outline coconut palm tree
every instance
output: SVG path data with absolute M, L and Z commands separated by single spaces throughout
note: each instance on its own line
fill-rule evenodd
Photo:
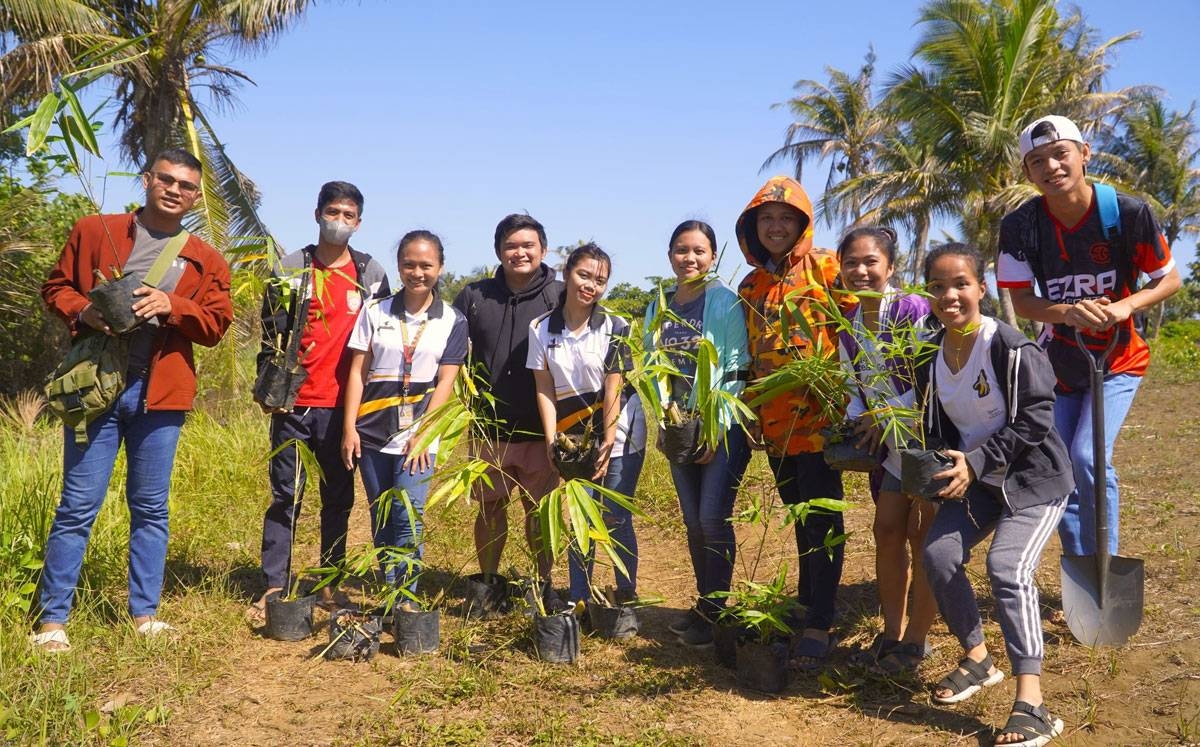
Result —
M 914 53 L 914 62 L 896 72 L 889 80 L 887 98 L 914 138 L 933 145 L 936 157 L 948 166 L 957 188 L 958 215 L 964 237 L 995 257 L 1001 217 L 1034 192 L 1021 175 L 1018 156 L 1018 134 L 1036 116 L 1052 112 L 1071 117 L 1085 129 L 1096 130 L 1125 100 L 1130 90 L 1104 91 L 1103 80 L 1110 66 L 1109 51 L 1136 35 L 1131 33 L 1100 42 L 1077 10 L 1061 16 L 1053 0 L 931 0 L 919 12 L 920 35 Z M 1001 309 L 1007 321 L 1016 322 L 1007 294 L 1001 293 Z
M 828 214 L 840 212 L 837 203 L 855 194 L 862 211 L 857 222 L 902 226 L 912 238 L 904 275 L 911 284 L 920 281 L 930 230 L 935 219 L 951 218 L 956 215 L 958 193 L 957 184 L 949 165 L 940 159 L 933 144 L 923 142 L 909 133 L 900 132 L 887 137 L 877 146 L 872 172 L 843 181 L 825 193 L 818 202 L 818 208 Z
M 1200 169 L 1196 166 L 1200 157 L 1200 133 L 1194 120 L 1195 103 L 1185 112 L 1171 111 L 1157 94 L 1146 92 L 1135 96 L 1120 114 L 1120 130 L 1096 143 L 1093 169 L 1148 202 L 1159 221 L 1168 245 L 1173 249 L 1176 242 L 1185 232 L 1200 232 Z M 1154 317 L 1153 332 L 1160 327 L 1165 304 L 1159 304 Z
M 855 77 L 837 68 L 827 67 L 828 85 L 811 80 L 800 80 L 793 86 L 798 95 L 775 107 L 786 106 L 796 119 L 787 129 L 784 144 L 767 158 L 761 168 L 765 170 L 780 162 L 793 161 L 795 178 L 799 181 L 805 161 L 831 161 L 825 190 L 843 181 L 860 177 L 870 172 L 874 150 L 887 125 L 874 105 L 872 91 L 875 57 L 872 49 L 866 56 L 864 64 Z M 849 219 L 857 219 L 863 203 L 856 192 L 849 192 L 843 200 L 829 206 L 817 215 L 831 225 Z
M 166 147 L 184 146 L 204 164 L 203 197 L 189 227 L 223 250 L 232 251 L 230 237 L 269 235 L 255 211 L 258 198 L 252 181 L 236 168 L 212 126 L 207 112 L 231 105 L 237 86 L 251 80 L 246 74 L 217 60 L 263 47 L 301 15 L 308 0 L 5 0 L 0 7 L 0 92 L 5 111 L 25 107 L 52 90 L 58 78 L 72 71 L 83 56 L 97 59 L 96 49 L 119 49 L 131 60 L 113 68 L 107 77 L 115 84 L 115 125 L 121 134 L 122 158 L 140 170 L 148 156 Z M 198 97 L 198 91 L 208 91 L 206 101 Z

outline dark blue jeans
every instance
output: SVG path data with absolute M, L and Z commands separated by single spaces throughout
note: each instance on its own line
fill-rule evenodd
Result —
M 327 567 L 344 561 L 349 516 L 354 502 L 353 473 L 344 467 L 340 452 L 343 429 L 341 408 L 299 407 L 294 412 L 273 415 L 271 423 L 271 450 L 292 439 L 300 440 L 313 452 L 325 478 L 320 482 L 321 509 L 320 513 L 321 565 Z M 296 449 L 290 446 L 281 450 L 270 460 L 269 469 L 272 499 L 264 518 L 262 545 L 262 564 L 268 588 L 284 588 L 288 586 L 294 523 L 299 517 L 305 481 L 305 470 L 297 461 Z
M 436 456 L 430 453 L 430 467 L 423 472 L 407 469 L 403 466 L 407 455 L 388 454 L 364 448 L 360 465 L 362 476 L 370 507 L 374 546 L 384 554 L 379 556 L 386 583 L 405 586 L 411 591 L 415 591 L 423 557 L 423 515 L 433 476 Z M 391 489 L 386 508 L 380 505 L 380 498 Z M 400 491 L 405 494 L 412 509 L 411 514 Z
M 145 378 L 131 380 L 112 409 L 88 425 L 89 444 L 78 447 L 73 430 L 64 427 L 63 490 L 48 537 L 39 598 L 39 623 L 67 623 L 92 526 L 103 504 L 120 447 L 124 444 L 127 461 L 125 495 L 130 514 L 129 547 L 129 612 L 132 617 L 153 616 L 157 611 L 162 587 L 168 543 L 168 496 L 177 443 L 186 414 L 182 411 L 144 411 Z
M 797 521 L 794 526 L 799 560 L 799 602 L 804 608 L 804 627 L 828 631 L 833 625 L 837 592 L 844 564 L 844 543 L 839 543 L 829 553 L 823 544 L 828 533 L 844 534 L 844 518 L 842 513 L 813 510 L 803 523 Z M 840 472 L 830 469 L 819 452 L 769 458 L 769 463 L 775 478 L 781 499 L 785 505 L 794 505 L 816 498 L 842 499 L 844 495 Z
M 606 498 L 600 497 L 604 508 L 604 521 L 614 542 L 614 551 L 626 568 L 627 574 L 614 570 L 616 589 L 632 596 L 636 593 L 638 550 L 632 515 L 630 511 Z M 602 482 L 604 487 L 631 498 L 634 494 L 643 464 L 645 452 L 640 451 L 612 458 Z M 569 561 L 570 601 L 591 601 L 590 588 L 593 571 L 595 550 L 593 545 L 585 559 L 576 546 L 572 543 Z
M 707 598 L 711 592 L 730 590 L 736 546 L 734 529 L 730 521 L 738 488 L 750 458 L 750 451 L 743 428 L 735 426 L 727 431 L 725 441 L 718 446 L 714 458 L 707 464 L 670 464 L 673 481 L 678 494 L 698 596 L 697 609 L 710 616 L 724 606 L 724 600 Z

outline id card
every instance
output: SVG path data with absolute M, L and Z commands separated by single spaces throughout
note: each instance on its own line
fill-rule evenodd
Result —
M 397 423 L 395 439 L 397 445 L 401 449 L 401 453 L 407 451 L 408 445 L 412 435 L 411 431 L 414 421 L 414 406 L 410 403 L 404 403 L 397 406 Z
M 414 420 L 414 406 L 410 403 L 404 403 L 397 406 L 397 431 L 402 433 L 408 430 L 412 427 Z

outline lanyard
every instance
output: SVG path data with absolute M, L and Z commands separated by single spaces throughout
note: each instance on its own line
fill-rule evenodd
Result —
M 408 329 L 406 322 L 407 313 L 405 311 L 400 318 L 400 323 L 403 347 L 402 348 L 403 361 L 402 380 L 402 395 L 408 396 L 415 351 L 428 320 L 428 316 L 417 324 L 416 332 L 411 343 L 409 342 Z

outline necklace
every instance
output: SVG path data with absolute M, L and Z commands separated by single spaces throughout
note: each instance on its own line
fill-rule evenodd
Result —
M 976 329 L 969 332 L 962 332 L 954 330 L 948 330 L 948 336 L 944 345 L 945 353 L 945 360 L 952 373 L 958 373 L 965 362 L 964 355 L 968 361 L 977 336 Z M 955 338 L 958 342 L 957 346 L 951 343 Z

